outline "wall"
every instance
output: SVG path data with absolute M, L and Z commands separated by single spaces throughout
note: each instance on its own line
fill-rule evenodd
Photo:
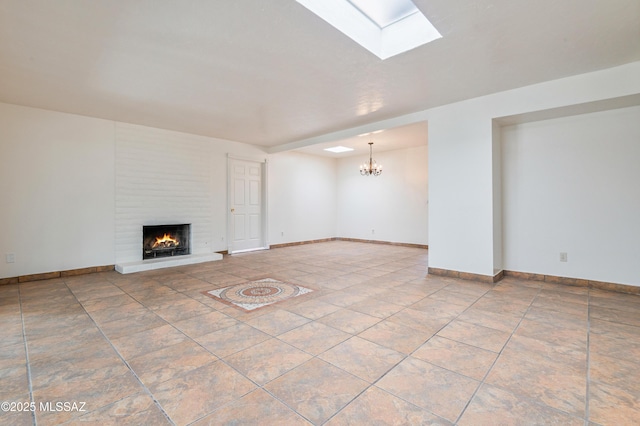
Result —
M 227 154 L 263 161 L 267 156 L 261 149 L 245 144 L 92 118 L 0 103 L 0 189 L 2 196 L 0 215 L 0 278 L 105 265 L 141 259 L 142 224 L 192 223 L 193 253 L 199 253 L 226 250 L 227 206 Z M 6 263 L 6 254 L 15 254 L 15 263 Z
M 481 108 L 473 104 L 461 103 L 439 111 L 429 118 L 429 218 L 430 222 L 429 231 L 430 246 L 429 261 L 430 267 L 487 275 L 493 275 L 494 268 L 493 229 L 493 173 L 492 122 L 481 115 Z
M 338 177 L 337 202 L 338 206 L 337 223 L 338 236 L 351 238 L 420 244 L 428 244 L 428 175 L 427 171 L 428 155 L 427 146 L 376 153 L 374 144 L 374 159 L 383 166 L 383 173 L 376 177 L 372 176 L 364 177 L 359 174 L 359 166 L 365 159 L 357 156 L 344 158 L 338 161 Z
M 116 262 L 140 261 L 142 256 L 142 225 L 191 223 L 191 253 L 198 254 L 227 250 L 227 154 L 263 161 L 267 155 L 258 148 L 245 144 L 141 126 L 116 123 Z
M 114 238 L 114 123 L 109 121 L 0 103 L 0 278 L 39 273 L 113 264 L 115 259 Z M 8 252 L 15 254 L 15 263 L 5 263 Z
M 503 195 L 504 269 L 635 285 L 640 285 L 640 189 L 640 106 L 502 127 L 503 179 Z M 559 262 L 559 252 L 568 253 L 568 262 Z
M 336 236 L 336 195 L 337 182 L 336 178 L 337 164 L 335 159 L 292 152 L 286 152 L 270 156 L 268 168 L 269 222 L 269 244 L 275 244 L 331 238 Z
M 640 93 L 640 61 L 625 65 L 595 72 L 542 83 L 444 106 L 387 121 L 388 125 L 427 120 L 429 125 L 429 227 L 430 267 L 439 268 L 492 276 L 501 264 L 500 253 L 506 256 L 507 248 L 495 247 L 501 243 L 499 231 L 494 228 L 501 223 L 495 218 L 500 212 L 496 207 L 496 201 L 500 200 L 499 187 L 495 181 L 500 178 L 500 173 L 494 169 L 494 163 L 501 155 L 493 146 L 501 140 L 493 136 L 493 118 L 538 111 L 551 110 L 564 107 L 636 95 Z M 604 281 L 616 282 L 616 274 L 597 274 Z M 637 277 L 633 284 L 640 285 Z M 381 126 L 375 123 L 371 126 Z
M 2 199 L 0 214 L 0 277 L 4 277 L 114 263 L 116 249 L 115 138 L 113 122 L 0 104 L 0 180 Z M 494 138 L 493 118 L 544 110 L 640 94 L 640 61 L 626 65 L 494 94 L 371 124 L 366 128 L 353 129 L 353 134 L 422 121 L 429 121 L 429 172 L 428 243 L 430 247 L 430 266 L 491 276 L 502 252 L 508 257 L 508 250 L 495 250 L 499 238 L 496 204 L 500 197 L 493 163 L 501 157 L 494 147 L 500 138 Z M 278 243 L 278 233 L 284 231 L 288 241 L 322 238 L 330 235 L 333 222 L 336 235 L 344 232 L 355 238 L 371 238 L 370 229 L 376 229 L 376 238 L 383 240 L 405 239 L 409 232 L 399 211 L 388 210 L 370 196 L 381 196 L 380 187 L 361 196 L 357 190 L 367 190 L 361 179 L 361 188 L 351 187 L 332 202 L 329 187 L 341 184 L 347 168 L 356 167 L 360 159 L 338 161 L 337 180 L 324 173 L 332 167 L 323 160 L 304 160 L 296 165 L 297 154 L 273 155 L 269 170 L 270 206 L 271 244 Z M 226 224 L 226 198 L 221 198 L 221 184 L 226 187 L 225 152 L 247 151 L 248 155 L 259 150 L 245 145 L 211 139 L 215 146 L 210 155 L 211 172 L 207 179 L 211 179 L 212 214 L 210 228 L 203 232 L 198 247 L 203 248 L 207 240 L 212 251 L 226 248 L 226 244 L 215 239 L 223 237 Z M 616 282 L 619 274 L 602 269 L 600 273 L 585 278 Z M 315 182 L 317 175 L 322 175 L 327 186 L 306 191 L 303 182 Z M 377 158 L 390 172 L 394 160 L 383 155 Z M 5 253 L 16 253 L 16 264 L 7 264 L 4 260 Z M 624 277 L 632 276 L 635 271 L 628 261 L 624 267 Z M 427 214 L 418 214 L 412 223 L 426 223 Z M 367 215 L 375 215 L 376 222 L 359 224 Z M 118 248 L 125 233 L 118 227 Z M 400 223 L 390 233 L 387 226 L 395 221 Z M 358 196 L 361 204 L 344 205 Z M 291 223 L 292 234 L 281 228 Z M 319 224 L 321 232 L 305 224 Z M 306 193 L 303 203 L 294 197 Z M 188 145 L 193 136 L 182 135 Z M 425 231 L 419 239 L 428 239 Z M 306 162 L 314 165 L 307 171 Z M 631 284 L 640 285 L 636 277 Z

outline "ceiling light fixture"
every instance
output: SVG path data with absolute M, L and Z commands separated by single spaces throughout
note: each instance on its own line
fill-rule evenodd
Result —
M 335 153 L 339 153 L 352 151 L 355 149 L 342 146 L 338 146 L 330 148 L 326 148 L 323 150 Z
M 372 148 L 373 142 L 369 141 L 370 151 L 370 156 L 369 163 L 364 163 L 360 165 L 360 174 L 363 176 L 368 176 L 372 175 L 375 176 L 379 176 L 382 172 L 382 165 L 378 165 L 376 161 L 372 159 Z

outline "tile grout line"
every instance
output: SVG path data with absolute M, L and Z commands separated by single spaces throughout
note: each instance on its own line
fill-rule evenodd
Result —
M 306 418 L 266 390 L 263 385 L 261 385 L 248 377 L 232 365 L 227 362 L 223 357 L 217 355 L 180 329 L 176 328 L 174 324 L 165 320 L 157 314 L 155 314 L 169 325 L 182 334 L 195 344 L 218 359 L 207 365 L 220 362 L 235 371 L 243 377 L 252 383 L 257 387 L 236 399 L 223 404 L 211 411 L 204 414 L 199 418 L 195 419 L 191 422 L 189 424 L 195 423 L 209 416 L 219 410 L 231 405 L 257 389 L 261 389 L 267 392 L 295 413 L 306 419 Z M 196 301 L 203 304 L 204 306 L 208 306 L 187 294 L 168 285 L 159 281 L 155 280 L 159 285 L 167 287 Z M 122 290 L 126 294 L 151 312 L 156 313 L 143 302 L 137 299 L 115 283 L 112 283 Z M 149 390 L 145 387 L 145 388 L 151 396 L 153 400 L 160 408 L 163 413 L 172 424 L 175 424 Z M 264 332 L 248 324 L 244 321 L 228 316 L 262 333 Z M 125 362 L 126 364 L 139 381 L 141 381 L 131 367 Z M 224 313 L 212 308 L 214 311 L 219 312 L 224 315 L 229 316 Z M 258 343 L 242 350 L 250 349 L 250 348 L 259 344 Z M 241 350 L 228 355 L 227 356 L 233 355 L 242 351 Z M 181 376 L 187 375 L 190 371 L 186 371 Z M 270 338 L 278 338 L 275 336 L 270 336 Z M 204 366 L 193 369 L 196 370 Z M 190 276 L 192 275 L 186 274 L 184 274 Z M 230 328 L 231 326 L 224 328 Z
M 326 420 L 328 421 L 337 415 L 352 402 L 370 388 L 374 386 L 381 380 L 391 371 L 398 366 L 398 365 L 406 360 L 421 347 L 428 342 L 440 332 L 472 306 L 491 290 L 488 290 L 480 296 L 478 298 L 474 303 L 470 305 L 453 318 L 446 323 L 441 327 L 435 331 L 432 335 L 416 348 L 408 354 L 403 354 L 404 358 L 396 363 L 377 379 L 369 384 L 366 388 L 339 410 Z M 407 403 L 420 408 L 428 412 L 432 415 L 445 420 L 448 421 L 447 419 L 423 407 L 420 407 L 400 396 L 392 393 L 380 388 L 380 389 L 401 400 Z M 423 300 L 447 287 L 449 283 L 443 287 L 428 294 L 418 301 L 409 305 L 405 306 L 399 311 L 382 320 L 383 321 L 388 319 L 400 312 L 410 308 L 413 305 Z M 439 368 L 444 368 L 426 361 L 422 361 Z M 349 374 L 353 374 L 337 366 L 334 367 L 341 369 Z M 458 374 L 454 371 L 445 368 L 445 370 Z M 362 331 L 365 331 L 374 326 L 371 326 Z M 467 404 L 467 405 L 473 397 L 473 394 Z M 352 335 L 352 337 L 356 337 L 359 335 Z M 363 339 L 368 341 L 368 340 L 361 337 Z M 386 346 L 380 345 L 382 346 L 386 348 Z M 464 412 L 463 408 L 462 412 Z
M 487 378 L 491 372 L 501 355 L 503 351 L 507 346 L 510 341 L 529 311 L 534 302 L 541 292 L 542 290 L 542 286 L 539 286 L 536 295 L 532 299 L 529 305 L 518 322 L 518 323 L 514 328 L 509 337 L 502 347 L 498 355 L 489 368 L 483 377 L 478 386 L 467 402 L 457 418 L 454 423 L 454 426 L 458 424 L 471 402 L 475 397 L 480 388 L 484 385 Z M 468 309 L 484 296 L 484 295 L 471 305 Z
M 163 408 L 151 392 L 132 368 L 105 333 L 88 311 L 85 308 L 85 307 L 65 281 L 62 281 L 81 307 L 90 320 L 98 330 L 105 340 L 113 350 L 142 387 L 143 391 L 149 395 L 156 406 L 170 423 L 175 426 L 176 425 Z M 99 409 L 111 405 L 127 397 L 125 397 L 115 401 L 98 408 Z M 118 285 L 110 281 L 109 282 L 119 288 L 121 288 Z
M 18 285 L 18 296 L 20 307 L 20 311 L 22 330 L 23 343 L 25 352 L 25 358 L 27 374 L 30 400 L 30 403 L 35 404 L 33 392 L 33 386 L 30 363 L 26 330 L 24 318 L 24 314 L 22 302 L 22 295 L 20 289 L 20 285 Z M 32 421 L 34 426 L 37 426 L 36 410 L 31 410 Z
M 228 367 L 232 369 L 245 378 L 255 384 L 258 388 L 262 387 L 227 362 L 221 357 L 217 355 L 192 337 L 176 327 L 173 323 L 166 320 L 149 308 L 144 302 L 139 300 L 115 283 L 111 283 L 114 285 L 146 309 L 153 313 L 168 324 L 175 330 L 184 335 L 187 339 L 218 359 L 207 365 L 211 365 L 217 362 L 221 362 Z M 193 420 L 190 424 L 200 421 L 213 413 L 223 408 L 232 404 L 255 390 L 254 389 L 239 397 L 237 400 L 230 401 L 216 408 L 212 411 L 204 414 L 202 417 Z M 164 410 L 161 405 L 156 399 L 148 388 L 143 383 L 143 386 L 148 393 L 152 398 L 154 402 L 169 421 L 174 425 L 176 424 Z M 188 297 L 206 306 L 208 306 L 180 290 L 175 289 L 169 285 L 154 279 L 160 286 L 164 286 Z M 142 383 L 141 379 L 137 375 L 124 359 L 118 351 L 118 354 L 136 377 L 136 379 Z M 242 321 L 240 322 L 261 332 L 263 331 L 257 329 Z M 188 375 L 191 370 L 183 373 L 180 376 Z M 219 312 L 224 315 L 229 316 L 224 313 L 212 308 L 214 311 Z M 201 366 L 193 370 L 196 370 L 205 366 Z M 184 274 L 190 277 L 192 276 L 188 274 Z M 231 326 L 224 328 L 230 328 Z M 231 318 L 236 319 L 232 317 L 228 316 Z
M 277 400 L 294 413 L 307 420 L 312 423 L 312 421 L 296 410 L 284 401 L 279 398 L 274 394 L 264 387 L 267 385 L 267 384 L 288 373 L 288 372 L 283 373 L 279 376 L 271 380 L 267 383 L 262 385 L 255 382 L 231 365 L 227 363 L 224 359 L 219 357 L 220 361 L 232 368 L 240 374 L 258 386 L 258 388 L 266 392 Z M 365 388 L 351 399 L 345 405 L 323 422 L 323 424 L 329 421 L 329 420 L 337 415 L 352 402 L 373 386 L 383 377 L 400 363 L 406 359 L 409 356 L 405 354 L 404 358 L 394 365 L 379 378 L 373 382 L 368 384 Z M 366 382 L 367 381 L 349 372 L 338 366 L 319 358 L 319 354 L 314 354 L 301 349 L 295 348 L 297 349 L 302 351 L 312 356 L 312 358 L 303 363 L 296 367 L 297 368 L 301 366 L 314 359 L 317 359 L 323 362 L 326 362 L 330 365 L 341 370 L 350 375 Z M 291 346 L 296 348 L 285 341 L 284 341 L 279 338 L 280 334 L 275 336 L 269 336 L 272 338 Z M 344 341 L 347 341 L 359 335 L 356 334 L 347 333 L 352 335 Z M 215 409 L 212 413 L 228 405 L 232 403 L 233 401 Z M 329 278 L 329 279 L 333 279 L 344 276 L 348 275 L 351 273 L 346 273 L 338 276 Z M 335 305 L 341 309 L 348 309 L 348 306 L 344 307 Z M 309 323 L 305 323 L 293 329 L 299 328 Z M 241 321 L 242 323 L 252 327 L 251 325 L 246 323 L 245 321 Z M 309 322 L 314 322 L 318 319 L 311 320 L 311 318 Z M 344 342 L 340 342 L 333 346 L 334 347 Z M 339 290 L 332 289 L 332 292 L 339 291 Z M 203 418 L 211 414 L 211 413 L 207 413 Z M 329 326 L 325 324 L 327 327 L 334 328 L 334 327 Z M 368 327 L 367 329 L 374 327 L 372 326 Z M 262 331 L 257 329 L 255 330 Z M 328 350 L 332 348 L 327 349 Z
M 352 402 L 369 389 L 373 387 L 391 371 L 398 366 L 398 365 L 406 360 L 422 346 L 430 340 L 453 321 L 457 318 L 465 311 L 471 307 L 469 306 L 463 311 L 434 332 L 432 335 L 416 348 L 408 354 L 402 354 L 404 355 L 403 359 L 399 361 L 390 368 L 383 374 L 371 383 L 361 392 L 357 395 L 344 406 L 330 417 L 327 421 L 336 416 Z M 448 284 L 443 287 L 428 294 L 418 301 L 409 305 L 403 306 L 403 309 L 383 319 L 377 323 L 387 320 L 400 312 L 410 308 L 414 304 L 419 302 L 447 287 Z M 417 405 L 398 395 L 388 392 L 389 394 L 409 404 L 416 406 Z M 419 407 L 439 418 L 446 420 L 445 418 L 423 407 Z M 348 340 L 354 337 L 359 337 L 359 334 L 375 326 L 375 324 L 355 335 L 352 335 Z M 339 368 L 349 374 L 353 374 L 337 366 L 334 367 Z M 392 348 L 388 348 L 386 346 L 380 345 L 380 346 L 393 350 Z M 370 340 L 360 337 L 360 338 L 368 341 Z M 387 390 L 382 389 L 385 393 Z M 378 343 L 372 342 L 370 342 L 376 344 Z M 482 297 L 481 295 L 478 300 Z M 413 328 L 408 326 L 407 326 L 409 328 Z M 486 292 L 482 295 L 486 294 Z

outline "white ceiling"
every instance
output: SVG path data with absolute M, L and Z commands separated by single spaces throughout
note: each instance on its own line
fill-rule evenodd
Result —
M 311 144 L 301 148 L 295 149 L 295 151 L 310 154 L 336 158 L 348 157 L 357 155 L 360 156 L 369 154 L 369 141 L 374 142 L 373 151 L 375 160 L 375 153 L 397 149 L 414 147 L 423 145 L 427 145 L 428 137 L 427 122 L 420 122 L 389 129 L 381 129 L 365 133 L 352 137 Z M 336 146 L 342 146 L 354 149 L 353 151 L 341 153 L 335 153 L 324 151 L 325 148 L 335 147 Z
M 1 0 L 0 5 L 0 101 L 180 131 L 275 148 L 279 146 L 477 96 L 640 60 L 640 0 L 414 0 L 444 38 L 382 61 L 293 0 L 176 1 L 172 0 Z M 374 134 L 374 150 L 426 142 L 426 124 Z M 356 139 L 366 152 L 369 140 Z

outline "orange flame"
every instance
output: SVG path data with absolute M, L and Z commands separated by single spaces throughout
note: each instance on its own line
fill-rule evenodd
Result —
M 179 245 L 179 241 L 175 239 L 169 234 L 165 233 L 162 237 L 156 237 L 156 240 L 152 247 L 153 248 L 161 247 L 162 248 L 167 248 L 174 247 Z

